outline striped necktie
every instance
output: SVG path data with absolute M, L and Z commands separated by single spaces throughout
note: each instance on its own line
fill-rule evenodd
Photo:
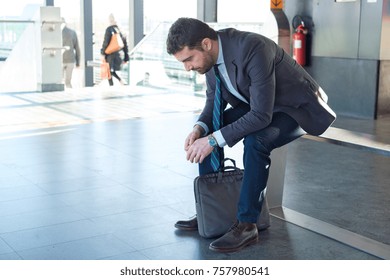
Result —
M 212 124 L 213 122 L 213 131 L 215 131 L 219 130 L 222 126 L 222 119 L 223 121 L 222 112 L 222 108 L 221 85 L 221 80 L 218 69 L 217 65 L 215 65 L 214 68 L 215 75 L 216 79 L 215 94 L 214 100 L 213 115 Z M 214 171 L 218 171 L 221 165 L 221 157 L 223 153 L 222 148 L 218 147 L 214 147 L 214 148 L 211 155 L 211 165 Z

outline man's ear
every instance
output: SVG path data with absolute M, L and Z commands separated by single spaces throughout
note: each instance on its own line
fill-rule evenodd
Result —
M 212 42 L 211 39 L 207 38 L 204 38 L 202 41 L 201 45 L 203 50 L 206 51 L 210 51 L 212 46 Z

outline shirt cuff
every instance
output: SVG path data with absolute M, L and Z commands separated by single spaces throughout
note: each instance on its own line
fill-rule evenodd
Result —
M 204 130 L 206 132 L 201 136 L 205 136 L 209 134 L 209 130 L 207 125 L 204 123 L 200 121 L 198 121 L 194 124 L 197 125 L 201 126 Z
M 220 130 L 213 132 L 213 135 L 217 142 L 219 147 L 223 147 L 227 144 Z

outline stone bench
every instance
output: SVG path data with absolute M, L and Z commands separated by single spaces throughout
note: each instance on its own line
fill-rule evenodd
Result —
M 272 164 L 267 191 L 267 198 L 271 215 L 283 220 L 328 237 L 365 252 L 383 259 L 390 259 L 390 247 L 389 245 L 366 237 L 353 232 L 322 221 L 283 206 L 284 177 L 286 164 L 287 150 L 288 145 L 274 151 L 271 156 L 272 160 Z M 390 144 L 377 141 L 373 135 L 354 132 L 339 128 L 331 127 L 323 134 L 319 136 L 305 135 L 303 138 L 315 141 L 329 143 L 343 146 L 374 153 L 386 156 L 390 156 Z

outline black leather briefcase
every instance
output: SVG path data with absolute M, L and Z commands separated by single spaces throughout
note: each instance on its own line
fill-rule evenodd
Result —
M 235 161 L 231 159 L 224 159 L 232 161 L 233 166 L 224 167 L 221 171 L 214 173 L 196 177 L 194 181 L 194 189 L 199 233 L 202 237 L 209 238 L 217 237 L 226 233 L 236 220 L 237 207 L 244 171 L 236 167 Z M 263 205 L 262 203 L 262 210 L 257 222 L 258 230 L 264 230 L 270 226 L 269 212 L 267 202 L 262 192 Z

